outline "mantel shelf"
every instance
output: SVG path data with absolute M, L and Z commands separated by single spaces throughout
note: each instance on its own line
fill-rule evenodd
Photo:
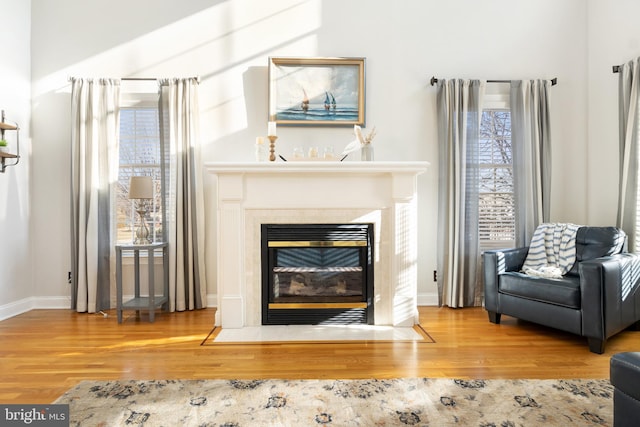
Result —
M 288 162 L 213 162 L 205 163 L 205 167 L 210 173 L 219 174 L 239 173 L 244 174 L 299 174 L 322 173 L 354 175 L 396 173 L 403 174 L 414 173 L 418 174 L 426 171 L 430 163 L 425 161 L 373 161 L 369 162 L 351 161 L 344 162 L 334 161 L 310 161 L 300 162 L 290 161 Z

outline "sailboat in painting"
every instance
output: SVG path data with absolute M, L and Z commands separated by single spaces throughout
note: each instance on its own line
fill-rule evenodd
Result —
M 303 87 L 302 91 L 303 90 L 304 95 L 303 99 L 301 103 L 301 107 L 304 112 L 307 112 L 309 108 L 309 99 L 306 92 Z
M 318 91 L 317 95 L 312 92 L 310 87 L 303 88 L 302 86 L 298 86 L 296 93 L 302 92 L 302 99 L 293 97 L 290 107 L 277 111 L 277 119 L 285 121 L 324 121 L 331 122 L 352 121 L 358 119 L 358 106 L 345 104 L 343 99 L 344 95 L 338 94 L 341 102 L 339 107 L 333 92 L 326 90 Z M 324 97 L 321 93 L 324 92 Z
M 325 94 L 324 107 L 327 112 L 331 109 L 335 110 L 336 108 L 336 102 L 335 98 L 331 92 L 326 92 L 325 90 Z

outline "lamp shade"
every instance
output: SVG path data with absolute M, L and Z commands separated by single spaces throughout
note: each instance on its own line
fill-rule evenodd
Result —
M 130 184 L 128 198 L 131 199 L 153 199 L 153 182 L 152 177 L 148 176 L 131 176 L 130 180 Z

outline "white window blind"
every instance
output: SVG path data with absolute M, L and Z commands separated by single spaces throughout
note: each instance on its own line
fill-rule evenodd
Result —
M 479 195 L 479 241 L 481 250 L 506 248 L 515 246 L 515 215 L 513 175 L 513 163 L 511 139 L 511 118 L 509 109 L 490 108 L 484 110 L 481 118 L 479 157 L 480 182 Z
M 152 176 L 154 183 L 154 198 L 149 202 L 146 220 L 152 241 L 162 241 L 161 181 L 161 154 L 158 107 L 154 104 L 146 106 L 138 106 L 121 108 L 120 112 L 119 171 L 116 201 L 116 229 L 118 243 L 129 243 L 133 241 L 135 229 L 140 219 L 134 209 L 134 202 L 128 199 L 130 177 L 135 175 Z

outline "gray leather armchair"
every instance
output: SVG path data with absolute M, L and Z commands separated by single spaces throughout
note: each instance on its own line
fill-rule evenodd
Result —
M 614 406 L 614 427 L 627 427 L 638 426 L 640 422 L 640 352 L 616 353 L 610 360 L 610 380 L 614 388 L 614 394 L 613 398 Z
M 514 249 L 485 251 L 483 255 L 483 273 L 485 292 L 485 306 L 491 322 L 498 324 L 503 314 L 573 333 L 587 338 L 590 351 L 601 354 L 605 351 L 606 339 L 632 326 L 640 327 L 640 254 L 627 253 L 626 234 L 616 227 L 585 227 L 578 228 L 576 236 L 576 262 L 570 271 L 561 278 L 549 278 L 525 275 L 521 270 L 528 252 L 528 247 Z

